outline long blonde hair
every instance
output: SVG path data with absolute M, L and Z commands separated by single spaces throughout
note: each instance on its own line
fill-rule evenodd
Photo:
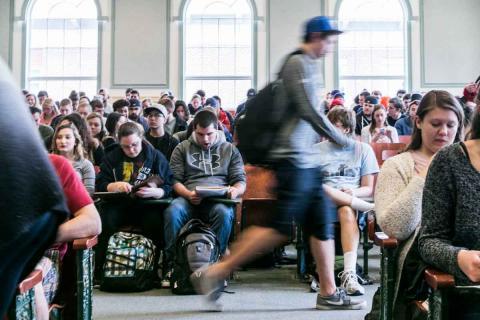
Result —
M 85 150 L 83 146 L 82 140 L 78 130 L 75 125 L 71 124 L 67 124 L 69 125 L 63 125 L 56 128 L 52 141 L 52 144 L 51 149 L 53 154 L 56 154 L 61 155 L 60 151 L 58 149 L 56 141 L 58 136 L 59 132 L 64 129 L 71 129 L 75 139 L 75 144 L 73 150 L 73 161 L 77 161 L 85 159 L 86 155 Z

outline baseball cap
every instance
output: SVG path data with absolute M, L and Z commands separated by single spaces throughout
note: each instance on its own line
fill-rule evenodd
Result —
M 308 20 L 305 26 L 305 35 L 307 35 L 311 33 L 325 33 L 334 35 L 343 33 L 344 32 L 337 29 L 338 28 L 333 27 L 329 18 L 325 16 L 318 16 L 312 18 Z
M 256 90 L 252 88 L 250 88 L 247 92 L 247 97 L 252 97 L 256 95 Z
M 140 100 L 136 99 L 131 99 L 129 100 L 130 104 L 129 107 L 141 107 L 141 103 Z
M 168 113 L 165 107 L 161 104 L 152 104 L 152 105 L 144 109 L 144 115 L 146 116 L 151 112 L 157 110 L 155 111 L 159 111 L 166 119 L 166 117 Z
M 365 103 L 373 104 L 374 105 L 378 104 L 378 99 L 374 96 L 370 95 L 365 98 Z

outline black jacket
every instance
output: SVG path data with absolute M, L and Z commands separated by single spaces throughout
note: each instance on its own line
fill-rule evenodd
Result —
M 158 175 L 163 179 L 164 183 L 161 187 L 165 193 L 165 197 L 169 196 L 172 190 L 172 180 L 173 176 L 168 162 L 163 154 L 157 150 L 155 150 L 148 142 L 144 141 L 142 143 L 142 153 L 144 153 L 144 162 L 142 168 L 139 169 L 139 173 L 134 184 L 137 184 L 143 181 L 152 175 Z M 103 192 L 107 191 L 107 185 L 113 182 L 123 181 L 123 164 L 126 157 L 121 149 L 120 145 L 115 145 L 110 152 L 107 153 L 100 167 L 100 172 L 97 177 L 96 182 L 96 190 Z

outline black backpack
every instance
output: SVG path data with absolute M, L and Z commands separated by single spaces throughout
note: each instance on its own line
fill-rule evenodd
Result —
M 280 76 L 286 63 L 291 56 L 304 53 L 300 50 L 296 50 L 288 55 L 279 73 L 279 77 L 258 92 L 257 95 L 246 101 L 245 106 L 245 113 L 239 117 L 236 127 L 238 142 L 237 146 L 244 159 L 245 162 L 254 165 L 266 165 L 273 164 L 269 156 L 274 145 L 283 121 L 288 114 L 289 101 L 283 85 L 283 81 Z
M 195 271 L 203 266 L 217 262 L 220 255 L 219 242 L 214 232 L 199 219 L 192 219 L 181 229 L 177 238 L 175 246 L 175 260 L 172 278 L 172 283 L 171 287 L 174 294 L 181 294 L 183 295 L 196 293 L 190 281 L 190 275 Z

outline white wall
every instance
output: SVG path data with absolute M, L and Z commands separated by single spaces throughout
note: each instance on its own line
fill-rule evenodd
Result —
M 158 96 L 163 87 L 167 87 L 180 93 L 181 39 L 179 32 L 182 21 L 180 9 L 183 0 L 147 0 L 135 1 L 135 6 L 131 0 L 119 0 L 112 7 L 112 0 L 99 0 L 102 18 L 101 26 L 102 32 L 101 77 L 99 85 L 111 89 L 111 96 L 121 96 L 126 86 L 133 86 L 141 90 L 143 96 Z M 463 84 L 476 78 L 480 73 L 480 65 L 478 61 L 480 54 L 480 20 L 477 15 L 480 10 L 480 0 L 406 0 L 412 10 L 409 23 L 411 34 L 410 44 L 411 60 L 411 90 L 428 91 L 431 87 L 447 89 L 456 94 L 460 93 Z M 257 60 L 256 77 L 257 87 L 261 88 L 276 72 L 283 56 L 297 46 L 300 40 L 302 23 L 310 16 L 325 14 L 335 19 L 335 8 L 338 0 L 255 0 L 257 15 L 256 25 L 257 33 Z M 11 33 L 12 72 L 21 85 L 24 61 L 23 49 L 24 33 L 23 9 L 25 0 L 0 0 L 0 56 L 8 58 L 9 49 L 9 36 Z M 335 88 L 334 59 L 332 54 L 323 61 L 326 89 Z M 14 4 L 14 17 L 10 20 L 9 13 L 10 2 Z M 13 20 L 13 31 L 8 27 Z M 133 73 L 132 77 L 128 77 L 128 73 Z M 128 51 L 130 43 L 132 49 Z

